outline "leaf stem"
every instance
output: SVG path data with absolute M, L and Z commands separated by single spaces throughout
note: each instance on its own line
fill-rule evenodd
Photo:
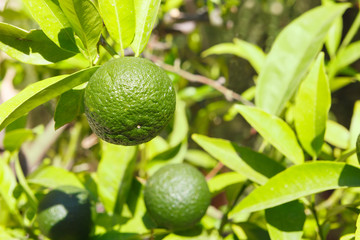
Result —
M 101 45 L 110 55 L 114 57 L 114 56 L 118 56 L 118 53 L 111 47 L 103 36 L 104 35 L 101 35 L 99 41 L 99 45 Z
M 312 213 L 314 217 L 316 224 L 318 228 L 318 232 L 320 239 L 321 240 L 325 240 L 324 234 L 321 226 L 317 212 L 315 205 L 315 194 L 312 195 L 312 200 L 309 206 Z

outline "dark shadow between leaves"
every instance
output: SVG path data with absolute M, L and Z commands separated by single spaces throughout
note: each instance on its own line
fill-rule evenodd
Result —
M 267 223 L 280 230 L 286 232 L 293 232 L 302 231 L 306 218 L 303 204 L 296 200 L 296 201 L 289 202 L 272 208 L 266 209 L 265 214 Z
M 52 225 L 49 232 L 49 237 L 58 237 L 59 234 L 63 234 L 62 236 L 69 240 L 76 240 L 80 236 L 85 240 L 87 235 L 91 232 L 92 227 L 91 222 L 92 215 L 91 214 L 91 204 L 87 197 L 81 192 L 65 192 L 58 190 L 51 190 L 43 199 L 39 205 L 38 210 L 38 215 L 40 215 L 43 211 L 47 211 L 43 217 L 42 216 L 42 221 L 47 220 L 46 218 L 52 218 L 51 221 Z M 50 211 L 54 212 L 58 214 L 65 214 L 64 218 L 59 218 L 62 216 L 55 216 L 53 215 L 49 216 Z M 52 223 L 53 220 L 59 220 L 55 223 Z
M 139 239 L 139 235 L 135 233 L 122 233 L 115 231 L 112 230 L 100 235 L 98 235 L 91 237 L 91 240 L 126 240 L 135 239 Z
M 356 187 L 360 187 L 360 169 L 351 165 L 345 165 L 339 177 L 338 184 L 339 186 Z
M 266 240 L 270 240 L 270 237 L 267 231 L 263 229 L 255 224 L 248 222 L 243 222 L 241 223 L 237 223 L 237 225 L 241 227 L 245 233 L 247 237 L 247 239 L 257 239 Z
M 3 34 L 0 34 L 0 42 L 24 54 L 29 56 L 33 53 L 38 53 L 46 60 L 50 62 L 58 62 L 64 60 L 73 56 L 77 53 L 64 50 L 59 47 L 46 36 L 42 30 L 34 30 L 27 32 L 14 26 L 6 24 L 0 24 L 0 31 Z M 70 30 L 65 29 L 61 31 L 67 32 Z
M 325 129 L 324 131 L 314 138 L 312 142 L 311 143 L 312 148 L 317 150 L 321 150 L 322 144 L 323 146 L 324 139 Z
M 241 159 L 248 165 L 256 171 L 269 178 L 273 177 L 273 176 L 282 171 L 285 170 L 285 167 L 281 165 L 281 164 L 262 154 L 254 151 L 249 148 L 243 147 L 241 147 L 234 143 L 231 143 L 234 149 L 238 154 Z

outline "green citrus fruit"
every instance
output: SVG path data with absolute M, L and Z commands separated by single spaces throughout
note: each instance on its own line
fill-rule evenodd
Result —
M 210 203 L 211 197 L 206 180 L 202 174 L 194 167 L 187 164 L 172 164 L 161 168 L 153 175 L 147 181 L 144 192 L 144 198 L 146 207 L 151 218 L 157 223 L 159 227 L 163 227 L 171 229 L 184 229 L 194 226 L 204 215 Z
M 134 57 L 121 57 L 123 58 L 114 59 L 101 66 L 93 75 L 89 81 L 84 94 L 85 113 L 91 128 L 99 137 L 106 141 L 114 144 L 129 145 L 135 145 L 146 142 L 157 136 L 173 116 L 175 110 L 176 100 L 175 92 L 170 79 L 167 75 L 165 71 L 150 61 L 146 59 Z
M 84 240 L 88 239 L 92 226 L 91 209 L 91 205 L 88 194 L 85 190 L 71 186 L 64 186 L 52 190 L 47 194 L 43 198 L 39 203 L 37 220 L 41 232 L 52 240 Z

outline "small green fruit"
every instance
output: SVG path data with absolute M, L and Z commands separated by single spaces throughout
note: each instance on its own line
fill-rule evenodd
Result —
M 161 168 L 152 176 L 148 180 L 144 192 L 144 200 L 149 214 L 154 221 L 161 227 L 178 230 L 192 227 L 199 222 L 206 212 L 211 200 L 211 195 L 206 181 L 203 175 L 194 167 L 187 164 L 173 164 Z

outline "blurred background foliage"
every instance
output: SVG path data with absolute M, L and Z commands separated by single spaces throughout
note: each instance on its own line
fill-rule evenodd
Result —
M 144 57 L 173 66 L 172 71 L 168 72 L 176 87 L 179 100 L 175 119 L 163 132 L 161 136 L 150 142 L 142 153 L 153 162 L 147 165 L 146 171 L 153 172 L 159 162 L 170 159 L 175 162 L 184 159 L 208 172 L 215 167 L 217 162 L 209 155 L 203 151 L 189 138 L 193 132 L 213 137 L 226 139 L 242 145 L 258 148 L 258 135 L 239 115 L 229 122 L 225 117 L 233 102 L 228 100 L 223 94 L 207 85 L 189 81 L 176 72 L 180 69 L 218 83 L 250 100 L 254 97 L 254 87 L 257 73 L 246 60 L 231 54 L 225 54 L 204 56 L 204 51 L 217 44 L 231 42 L 236 38 L 255 44 L 265 51 L 269 51 L 276 36 L 287 24 L 303 13 L 321 4 L 319 0 L 167 0 L 162 2 L 158 19 L 149 42 L 143 54 Z M 44 165 L 51 165 L 64 167 L 75 172 L 96 171 L 100 159 L 102 147 L 97 138 L 91 132 L 84 115 L 78 115 L 77 119 L 55 131 L 53 118 L 59 98 L 51 101 L 35 109 L 28 115 L 17 120 L 0 133 L 0 148 L 3 153 L 5 149 L 21 149 L 19 157 L 25 175 Z M 0 51 L 0 103 L 6 101 L 26 86 L 37 81 L 53 76 L 75 72 L 87 66 L 86 59 L 74 58 L 69 61 L 43 66 L 20 63 Z M 354 107 L 360 88 L 356 76 L 332 93 L 332 118 L 348 129 L 350 124 Z M 0 21 L 12 24 L 27 30 L 39 28 L 20 0 L 1 0 L 0 5 Z M 358 11 L 358 6 L 348 9 L 344 15 L 343 32 L 346 33 L 354 20 Z M 225 195 L 221 195 L 213 201 L 214 206 L 220 207 L 230 200 L 235 198 L 233 191 L 237 185 L 229 188 Z M 356 61 L 339 74 L 354 75 L 360 70 L 360 62 Z M 100 47 L 99 62 L 104 62 L 112 57 Z M 147 177 L 143 167 L 140 162 L 137 168 L 140 177 Z M 6 216 L 0 214 L 0 222 L 5 221 Z M 359 32 L 353 41 L 360 40 Z M 355 222 L 351 216 L 348 222 Z M 130 55 L 132 51 L 124 51 Z
M 268 52 L 277 34 L 290 22 L 303 13 L 321 4 L 321 0 L 231 0 L 227 1 L 215 0 L 210 1 L 194 0 L 167 0 L 162 2 L 158 18 L 150 40 L 143 55 L 153 60 L 160 60 L 167 64 L 191 73 L 203 76 L 217 82 L 249 99 L 253 99 L 256 72 L 246 60 L 231 54 L 225 54 L 204 56 L 203 51 L 217 44 L 231 42 L 235 37 L 257 45 L 266 52 Z M 53 119 L 58 99 L 54 99 L 31 112 L 27 117 L 23 117 L 6 128 L 10 130 L 24 127 L 35 128 L 25 141 L 23 151 L 29 163 L 39 163 L 45 156 L 60 161 L 62 155 L 67 155 L 67 160 L 85 168 L 95 169 L 99 158 L 97 140 L 91 133 L 84 117 L 79 115 L 77 123 L 73 122 L 54 132 L 53 127 Z M 224 117 L 232 103 L 220 93 L 207 85 L 189 81 L 173 72 L 168 72 L 177 88 L 178 96 L 186 104 L 185 109 L 189 130 L 186 134 L 198 133 L 213 137 L 223 138 L 248 146 L 255 146 L 257 137 L 255 133 L 239 115 L 233 121 L 226 121 Z M 74 72 L 87 66 L 83 59 L 76 58 L 66 62 L 42 66 L 21 63 L 0 52 L 0 77 L 1 83 L 0 102 L 4 102 L 26 86 L 37 81 L 53 76 Z M 350 124 L 354 103 L 357 99 L 359 85 L 350 83 L 333 94 L 332 111 L 338 122 L 348 128 Z M 27 30 L 39 28 L 20 0 L 5 0 L 0 3 L 0 21 L 12 24 Z M 343 32 L 347 32 L 359 9 L 351 8 L 345 13 Z M 100 62 L 108 60 L 111 56 L 100 47 Z M 198 148 L 189 137 L 189 148 Z M 360 67 L 358 61 L 352 64 L 353 70 Z M 171 131 L 171 125 L 164 132 L 164 136 Z M 360 39 L 358 33 L 354 40 Z M 126 54 L 132 54 L 130 50 Z

